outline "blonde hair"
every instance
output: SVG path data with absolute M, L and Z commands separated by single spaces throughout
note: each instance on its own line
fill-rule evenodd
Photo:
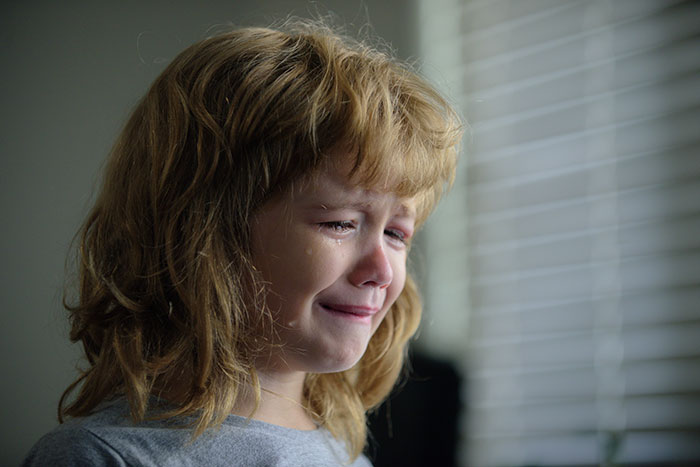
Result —
M 243 386 L 252 382 L 259 393 L 252 357 L 258 350 L 251 336 L 267 317 L 263 288 L 250 261 L 250 218 L 269 198 L 289 188 L 295 181 L 318 171 L 340 145 L 353 148 L 355 180 L 364 185 L 384 184 L 402 196 L 420 196 L 418 223 L 424 220 L 454 176 L 457 146 L 461 132 L 459 119 L 449 105 L 417 75 L 382 52 L 337 35 L 323 25 L 296 23 L 283 31 L 261 28 L 244 28 L 209 38 L 187 48 L 164 70 L 135 109 L 111 153 L 98 199 L 79 233 L 79 295 L 77 305 L 65 305 L 71 312 L 71 341 L 81 341 L 90 366 L 65 391 L 59 404 L 59 417 L 88 415 L 101 401 L 121 394 L 128 398 L 133 419 L 141 420 L 148 414 L 148 399 L 164 387 L 178 387 L 177 405 L 167 416 L 195 416 L 195 437 L 208 428 L 219 425 L 232 410 Z M 415 284 L 409 276 L 405 288 L 370 341 L 366 353 L 350 371 L 307 375 L 303 402 L 321 425 L 346 442 L 353 459 L 359 455 L 366 441 L 365 412 L 382 402 L 394 385 L 404 362 L 405 347 L 420 321 L 421 305 Z M 68 395 L 79 387 L 77 397 L 68 404 Z

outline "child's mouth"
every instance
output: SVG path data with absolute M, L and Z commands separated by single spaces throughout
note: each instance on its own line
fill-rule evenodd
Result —
M 369 306 L 359 305 L 333 304 L 321 303 L 320 306 L 324 310 L 339 316 L 356 320 L 371 322 L 371 317 L 379 311 L 378 308 Z

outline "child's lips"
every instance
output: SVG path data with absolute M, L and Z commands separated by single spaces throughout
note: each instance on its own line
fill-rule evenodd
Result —
M 367 317 L 372 316 L 379 311 L 379 307 L 364 305 L 339 304 L 335 303 L 320 303 L 321 307 L 327 310 L 353 315 L 360 317 Z

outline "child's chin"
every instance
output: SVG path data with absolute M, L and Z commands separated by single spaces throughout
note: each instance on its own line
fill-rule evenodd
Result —
M 347 348 L 340 352 L 335 352 L 328 355 L 316 364 L 317 368 L 314 372 L 317 373 L 330 373 L 341 372 L 349 369 L 356 365 L 362 357 L 366 349 L 366 345 L 361 348 L 352 350 L 347 349 Z

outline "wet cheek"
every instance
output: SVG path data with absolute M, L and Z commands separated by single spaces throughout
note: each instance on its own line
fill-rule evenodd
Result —
M 313 248 L 313 254 L 308 256 L 311 261 L 309 265 L 310 270 L 315 271 L 316 279 L 320 282 L 328 282 L 325 286 L 330 286 L 334 282 L 343 274 L 345 267 L 345 260 L 347 253 L 343 248 L 339 248 L 337 244 L 323 241 L 315 244 Z
M 305 288 L 310 287 L 315 289 L 322 288 L 330 284 L 325 284 L 325 282 L 336 275 L 338 259 L 342 257 L 342 253 L 338 251 L 337 245 L 335 244 L 312 238 L 302 237 L 289 244 L 287 252 L 289 256 L 288 263 L 300 286 L 304 283 Z

